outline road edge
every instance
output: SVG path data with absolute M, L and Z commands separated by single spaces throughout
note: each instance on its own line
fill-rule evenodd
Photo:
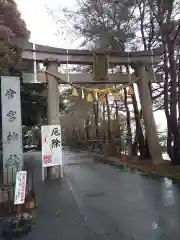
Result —
M 155 177 L 167 178 L 171 180 L 173 180 L 180 181 L 180 176 L 175 175 L 167 173 L 163 173 L 150 170 L 151 169 L 146 169 L 142 167 L 139 167 L 136 165 L 129 163 L 120 162 L 120 159 L 119 159 L 115 157 L 107 157 L 103 155 L 95 153 L 90 152 L 86 151 L 89 153 L 93 156 L 109 161 L 116 165 L 121 165 L 129 167 L 134 168 L 146 174 L 148 174 Z

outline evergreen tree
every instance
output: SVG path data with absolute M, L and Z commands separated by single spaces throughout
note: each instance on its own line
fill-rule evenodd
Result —
M 17 47 L 17 44 L 15 43 L 18 39 L 26 41 L 28 41 L 30 34 L 30 33 L 27 29 L 26 25 L 24 21 L 21 17 L 21 15 L 17 8 L 15 1 L 11 0 L 1 0 L 0 3 L 0 72 L 4 74 L 10 74 L 11 67 L 15 67 L 20 60 L 21 58 L 22 45 L 21 44 L 21 48 Z

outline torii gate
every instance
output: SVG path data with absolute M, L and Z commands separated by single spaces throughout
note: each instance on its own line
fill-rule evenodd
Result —
M 60 124 L 59 113 L 59 94 L 57 78 L 64 80 L 64 75 L 58 72 L 59 64 L 63 64 L 67 63 L 67 56 L 69 64 L 81 64 L 86 65 L 88 64 L 93 65 L 93 74 L 86 74 L 82 73 L 78 74 L 70 74 L 71 83 L 88 84 L 94 84 L 95 82 L 99 84 L 106 84 L 110 83 L 112 84 L 125 83 L 129 82 L 129 78 L 128 74 L 116 74 L 108 75 L 108 63 L 115 66 L 119 65 L 124 66 L 129 64 L 134 68 L 134 72 L 131 77 L 133 81 L 136 77 L 142 78 L 137 82 L 142 110 L 149 149 L 151 154 L 153 163 L 157 164 L 161 162 L 162 158 L 161 148 L 159 143 L 157 130 L 152 109 L 152 103 L 148 83 L 152 79 L 152 75 L 145 70 L 145 66 L 152 65 L 152 56 L 153 58 L 153 63 L 157 63 L 160 62 L 162 53 L 161 49 L 154 49 L 153 56 L 151 51 L 127 52 L 115 52 L 111 51 L 107 52 L 95 52 L 87 50 L 68 50 L 43 46 L 37 44 L 35 49 L 30 42 L 25 48 L 22 54 L 23 62 L 29 61 L 44 62 L 48 73 L 48 77 L 47 81 L 48 87 L 47 99 L 48 103 L 48 124 Z M 60 171 L 57 167 L 53 167 L 51 173 L 52 178 L 58 178 L 60 175 Z M 163 81 L 161 75 L 157 75 L 155 79 L 159 82 Z M 42 80 L 43 74 L 38 75 L 39 80 L 45 82 Z

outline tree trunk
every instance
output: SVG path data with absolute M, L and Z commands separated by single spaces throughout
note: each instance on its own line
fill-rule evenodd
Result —
M 151 159 L 152 157 L 149 149 L 147 137 L 145 139 L 144 154 L 144 159 Z
M 89 120 L 90 119 L 86 120 L 85 126 L 86 136 L 87 139 L 90 140 L 89 127 Z
M 172 160 L 172 164 L 176 165 L 180 164 L 180 142 L 179 131 L 177 123 L 177 76 L 176 74 L 177 64 L 175 60 L 175 45 L 171 42 L 173 41 L 168 41 L 167 46 L 168 46 L 168 50 L 169 56 L 168 54 L 169 59 L 171 83 L 170 105 L 170 111 L 171 127 L 173 135 L 174 144 Z
M 115 128 L 115 136 L 119 138 L 120 136 L 120 127 L 119 120 L 118 107 L 118 103 L 119 102 L 115 101 L 115 123 L 116 121 Z
M 165 42 L 163 42 L 163 48 L 164 54 L 163 52 L 164 57 L 163 62 L 164 60 L 164 71 L 165 75 L 164 84 L 164 106 L 165 112 L 167 123 L 167 131 L 168 129 L 167 136 L 167 152 L 171 160 L 172 158 L 172 144 L 171 146 L 172 140 L 172 136 L 171 123 L 169 109 L 169 98 L 168 87 L 169 71 L 168 62 L 166 46 Z
M 111 128 L 111 124 L 110 111 L 108 99 L 108 95 L 106 94 L 105 93 L 105 98 L 107 111 L 108 123 L 108 139 L 111 139 L 112 137 Z
M 106 139 L 106 135 L 105 122 L 106 122 L 105 117 L 105 103 L 103 103 L 103 139 L 105 143 Z
M 138 154 L 137 149 L 138 151 L 138 143 L 137 138 L 138 136 L 136 132 L 135 136 L 134 141 L 132 144 L 132 156 L 137 156 Z
M 133 107 L 134 108 L 134 112 L 136 128 L 136 140 L 139 146 L 140 158 L 143 159 L 145 155 L 144 142 L 145 144 L 143 132 L 140 120 L 140 115 L 137 103 L 136 97 L 134 91 L 134 86 L 132 86 L 133 92 L 133 94 L 131 95 Z
M 126 116 L 127 130 L 128 136 L 132 136 L 131 127 L 130 121 L 131 123 L 130 117 L 130 113 L 127 101 L 127 91 L 124 87 L 124 97 L 125 95 L 124 99 L 124 103 L 126 111 Z
M 127 139 L 129 151 L 129 155 L 133 154 L 132 153 L 132 139 L 131 124 L 130 113 L 127 100 L 127 91 L 125 87 L 124 90 L 124 101 L 126 112 L 126 117 L 127 127 L 128 139 Z M 131 154 L 130 152 L 131 150 Z
M 98 114 L 99 116 L 98 112 L 99 108 L 98 103 L 95 99 L 93 102 L 93 110 L 94 114 L 95 126 L 95 135 L 97 140 L 99 138 L 99 134 L 98 119 Z

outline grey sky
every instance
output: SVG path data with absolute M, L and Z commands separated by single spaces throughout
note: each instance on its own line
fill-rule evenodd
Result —
M 22 17 L 26 22 L 28 28 L 31 32 L 31 38 L 30 40 L 40 44 L 48 45 L 63 48 L 75 48 L 79 46 L 79 42 L 72 41 L 68 41 L 68 38 L 64 39 L 64 36 L 57 36 L 54 34 L 58 31 L 58 27 L 57 25 L 53 23 L 53 18 L 49 15 L 45 6 L 46 4 L 51 9 L 56 9 L 59 5 L 61 1 L 62 0 L 16 0 L 18 4 L 19 9 L 22 13 Z M 164 120 L 164 113 L 163 115 L 161 110 L 155 113 L 156 123 L 159 125 L 164 129 L 165 125 Z M 63 2 L 63 5 L 73 8 L 76 3 L 76 0 L 66 0 L 65 5 Z M 62 2 L 61 5 L 62 6 Z
M 53 23 L 53 19 L 52 18 L 49 14 L 47 10 L 46 5 L 51 9 L 57 9 L 61 2 L 61 7 L 62 5 L 62 1 L 60 0 L 50 0 L 52 1 L 46 0 L 16 0 L 18 7 L 22 14 L 22 17 L 25 21 L 29 30 L 31 31 L 31 41 L 41 44 L 55 46 L 65 48 L 72 48 L 77 46 L 77 42 L 73 42 L 73 43 L 63 36 L 57 36 L 55 33 L 57 32 L 58 28 L 57 24 Z M 67 0 L 65 5 L 64 3 L 63 6 L 73 7 L 76 3 L 76 0 Z

